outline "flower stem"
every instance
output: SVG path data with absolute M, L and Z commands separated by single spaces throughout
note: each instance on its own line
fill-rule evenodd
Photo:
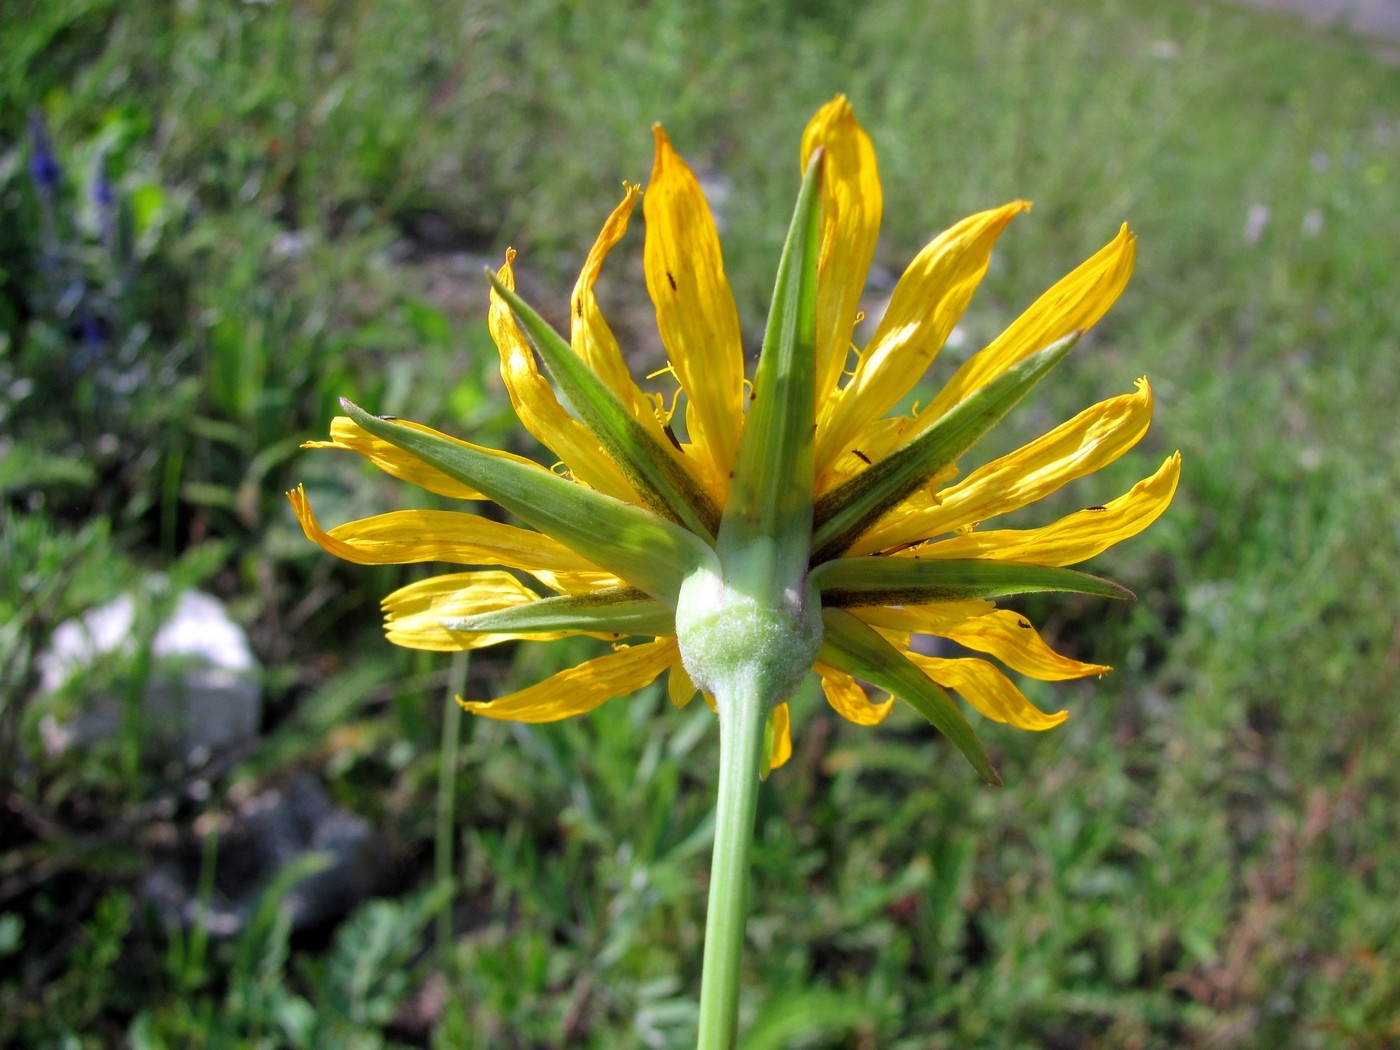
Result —
M 769 691 L 756 679 L 716 695 L 720 719 L 720 769 L 700 1000 L 698 1050 L 731 1050 L 737 1043 L 738 1006 L 751 853 Z
M 468 651 L 454 653 L 451 666 L 448 696 L 444 711 L 440 749 L 435 840 L 435 876 L 439 884 L 453 885 L 453 848 L 458 746 L 461 734 L 462 710 L 455 698 L 465 692 L 468 664 Z M 453 945 L 453 898 L 451 894 L 439 914 L 436 921 L 437 948 L 441 964 L 446 965 Z

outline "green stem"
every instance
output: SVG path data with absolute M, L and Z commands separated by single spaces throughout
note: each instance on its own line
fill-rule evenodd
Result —
M 455 789 L 458 749 L 461 732 L 462 710 L 456 699 L 465 689 L 468 666 L 468 652 L 462 651 L 454 654 L 449 675 L 449 691 L 444 712 L 439 760 L 435 845 L 435 876 L 439 884 L 453 885 L 453 848 L 456 794 Z M 440 960 L 445 965 L 448 961 L 453 944 L 453 897 L 449 890 L 449 898 L 437 916 L 436 925 L 437 948 Z
M 769 692 L 756 680 L 716 696 L 720 717 L 720 763 L 715 832 L 705 940 L 699 1016 L 698 1050 L 731 1050 L 736 1046 L 740 980 L 751 853 Z

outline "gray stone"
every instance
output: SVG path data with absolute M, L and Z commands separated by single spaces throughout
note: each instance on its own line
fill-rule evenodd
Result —
M 212 895 L 199 899 L 199 871 L 203 848 L 193 850 L 183 861 L 172 859 L 155 867 L 142 882 L 142 895 L 171 930 L 199 923 L 213 936 L 234 937 L 243 930 L 259 904 L 264 892 L 282 872 L 314 854 L 321 864 L 291 886 L 280 902 L 292 931 L 311 929 L 334 923 L 382 888 L 391 869 L 390 848 L 365 819 L 336 806 L 318 779 L 309 773 L 297 773 L 280 786 L 267 788 L 237 805 L 232 811 L 203 822 L 205 835 L 218 834 L 216 874 Z

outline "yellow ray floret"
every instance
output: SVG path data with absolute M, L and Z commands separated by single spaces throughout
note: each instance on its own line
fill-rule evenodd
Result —
M 1013 611 L 993 609 L 988 601 L 972 603 L 949 603 L 897 608 L 860 609 L 857 615 L 873 626 L 946 638 L 968 648 L 994 656 L 1012 670 L 1044 681 L 1065 680 L 1107 673 L 1111 667 L 1077 661 L 1054 651 L 1024 616 Z M 958 606 L 976 606 L 969 613 Z
M 400 588 L 383 598 L 386 637 L 393 643 L 409 648 L 448 652 L 475 649 L 514 639 L 551 640 L 571 632 L 529 633 L 474 633 L 449 631 L 443 625 L 443 620 L 451 620 L 526 604 L 540 597 L 508 572 L 497 569 L 435 576 Z M 617 638 L 621 635 L 609 634 L 596 637 Z
M 1073 565 L 1093 557 L 1117 543 L 1141 532 L 1167 509 L 1175 492 L 1180 472 L 1180 453 L 1173 453 L 1154 475 L 1141 481 L 1128 492 L 1106 505 L 1088 508 L 1065 517 L 1049 525 L 1029 530 L 994 530 L 970 533 L 902 552 L 897 556 L 914 556 L 932 558 L 987 558 L 1053 567 Z
M 570 549 L 544 535 L 463 512 L 412 510 L 392 512 L 344 523 L 324 532 L 313 512 L 302 485 L 286 494 L 307 537 L 333 555 L 356 564 L 407 564 L 430 561 L 464 564 L 494 564 L 531 572 L 598 573 L 602 572 Z
M 788 705 L 785 701 L 775 706 L 769 715 L 771 731 L 771 744 L 768 763 L 770 770 L 779 768 L 791 758 L 792 751 L 790 713 Z
M 587 428 L 562 407 L 548 381 L 539 371 L 533 351 L 505 301 L 493 290 L 490 297 L 489 329 L 500 356 L 502 377 L 517 417 L 533 436 L 558 456 L 575 478 L 592 488 L 628 502 L 639 502 L 635 491 Z M 513 249 L 496 275 L 504 286 L 514 290 Z
M 678 655 L 669 669 L 667 687 L 669 700 L 675 707 L 684 708 L 694 697 L 698 690 Z
M 663 130 L 657 125 L 655 162 L 643 205 L 647 223 L 644 250 L 645 280 L 655 308 L 658 328 L 675 373 L 689 400 L 685 419 L 691 447 L 713 495 L 723 502 L 742 427 L 744 373 L 741 334 L 736 306 L 724 273 L 719 239 L 712 216 L 695 176 L 673 149 Z
M 355 452 L 389 475 L 439 495 L 457 499 L 478 500 L 485 498 L 474 489 L 452 478 L 407 452 L 366 432 L 345 415 L 333 418 L 330 427 L 331 441 L 303 441 L 301 448 L 339 448 Z M 512 454 L 482 447 L 441 433 L 423 425 L 406 421 L 399 421 L 405 426 L 489 455 L 513 461 L 537 470 L 545 469 L 532 461 Z
M 1088 475 L 1117 460 L 1137 443 L 1150 425 L 1153 403 L 1149 384 L 1141 378 L 1134 393 L 1101 402 L 1034 441 L 975 470 L 964 479 L 943 489 L 922 488 L 856 542 L 849 554 L 863 555 L 973 525 L 1039 501 L 1074 479 Z
M 855 441 L 864 427 L 895 405 L 925 373 L 965 309 L 987 269 L 993 244 L 1012 218 L 1029 208 L 1027 201 L 1018 201 L 966 218 L 936 238 L 912 262 L 897 285 L 883 319 L 857 365 L 850 382 L 828 401 L 819 421 L 815 457 L 818 474 Z
M 1068 716 L 1066 710 L 1048 714 L 1036 708 L 1008 678 L 986 661 L 968 658 L 944 659 L 908 653 L 909 659 L 934 681 L 945 688 L 958 692 L 974 709 L 987 718 L 1027 730 L 1040 731 L 1052 728 L 1064 722 Z
M 814 668 L 819 673 L 823 692 L 830 706 L 841 716 L 858 725 L 869 726 L 877 725 L 885 719 L 894 705 L 894 698 L 889 698 L 880 704 L 871 702 L 865 691 L 851 675 L 818 661 Z
M 922 432 L 956 404 L 1025 358 L 1076 331 L 1090 328 L 1107 312 L 1125 288 L 1132 273 L 1135 256 L 1135 239 L 1125 223 L 1116 238 L 1047 291 L 993 342 L 966 362 L 920 415 L 911 434 Z
M 675 638 L 660 638 L 653 642 L 625 647 L 560 672 L 541 683 L 488 702 L 458 699 L 467 711 L 487 717 L 533 723 L 550 722 L 592 711 L 609 699 L 630 694 L 654 681 L 677 657 Z
M 624 198 L 609 216 L 593 245 L 577 280 L 571 298 L 570 323 L 570 341 L 573 348 L 612 392 L 657 439 L 665 445 L 653 400 L 636 385 L 615 336 L 603 317 L 594 289 L 607 255 L 626 233 L 630 216 L 641 194 L 640 187 L 625 183 Z
M 839 96 L 818 110 L 803 133 L 800 155 L 801 168 L 805 172 L 817 147 L 825 151 L 821 196 L 821 223 L 818 268 L 818 295 L 815 321 L 816 409 L 819 418 L 826 399 L 836 391 L 849 353 L 851 338 L 881 222 L 882 193 L 874 149 L 867 134 L 857 122 L 845 96 Z

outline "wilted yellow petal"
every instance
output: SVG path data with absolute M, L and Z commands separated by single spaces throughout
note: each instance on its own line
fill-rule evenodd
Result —
M 491 718 L 533 723 L 554 721 L 591 711 L 613 697 L 627 695 L 651 683 L 676 659 L 677 651 L 675 638 L 664 638 L 648 643 L 622 648 L 558 673 L 541 683 L 488 702 L 458 700 L 467 711 Z
M 436 494 L 458 499 L 479 500 L 484 498 L 480 493 L 423 462 L 404 450 L 370 434 L 344 415 L 333 418 L 330 427 L 331 441 L 307 441 L 302 444 L 302 448 L 341 448 L 357 453 L 391 476 L 409 482 Z M 423 425 L 400 419 L 403 425 L 490 455 L 524 464 L 536 469 L 544 469 L 532 461 L 502 451 L 489 449 L 443 434 Z
M 821 188 L 821 224 L 815 325 L 816 409 L 819 416 L 824 402 L 840 381 L 850 349 L 852 333 L 881 222 L 882 194 L 874 150 L 869 137 L 859 125 L 845 96 L 838 96 L 818 111 L 806 127 L 801 142 L 801 169 L 805 173 L 815 149 L 822 148 L 825 154 Z
M 1089 328 L 1101 318 L 1118 298 L 1131 276 L 1135 255 L 1135 239 L 1125 223 L 1116 238 L 1042 295 L 994 341 L 966 362 L 920 415 L 915 433 L 921 432 L 958 403 L 1015 364 L 1073 332 Z
M 966 218 L 936 238 L 911 263 L 897 285 L 881 323 L 861 358 L 849 383 L 830 401 L 819 419 L 815 461 L 819 473 L 851 445 L 867 424 L 881 416 L 904 396 L 924 374 L 962 314 L 986 271 L 993 244 L 1011 219 L 1029 208 L 1028 202 L 1018 201 Z
M 400 588 L 383 598 L 386 636 L 390 642 L 409 648 L 437 651 L 457 651 L 480 648 L 515 638 L 546 640 L 562 637 L 569 632 L 480 634 L 448 631 L 442 625 L 443 619 L 456 619 L 533 602 L 540 597 L 508 572 L 489 570 L 436 576 Z
M 531 434 L 560 458 L 574 478 L 592 488 L 628 502 L 639 502 L 635 491 L 586 427 L 563 408 L 548 381 L 539 371 L 533 351 L 504 299 L 493 290 L 490 297 L 488 325 L 500 356 L 502 377 L 516 415 Z M 505 263 L 496 275 L 507 288 L 514 289 L 513 262 L 515 252 L 509 249 Z
M 548 536 L 461 512 L 426 510 L 398 511 L 355 520 L 323 532 L 313 512 L 302 485 L 286 493 L 306 536 L 331 554 L 356 564 L 405 564 L 429 561 L 500 565 L 533 573 L 537 571 L 602 574 L 601 570 Z
M 1154 475 L 1139 482 L 1128 492 L 1104 506 L 1089 508 L 1067 516 L 1047 526 L 1026 530 L 1008 530 L 974 531 L 897 555 L 930 558 L 986 558 L 1055 567 L 1073 565 L 1093 557 L 1109 547 L 1140 532 L 1153 522 L 1169 505 L 1179 480 L 1180 454 L 1175 452 Z
M 792 747 L 790 725 L 790 715 L 788 704 L 784 702 L 775 706 L 769 714 L 769 720 L 772 732 L 769 765 L 770 770 L 779 768 L 789 760 L 792 754 Z
M 662 128 L 657 124 L 655 162 L 643 206 L 647 224 L 644 249 L 644 267 L 648 290 L 656 311 L 658 327 L 674 371 L 689 400 L 685 418 L 691 450 L 716 497 L 723 501 L 742 426 L 744 366 L 738 313 L 724 272 L 718 232 L 696 177 L 672 147 Z
M 894 698 L 890 697 L 885 702 L 877 704 L 870 701 L 865 691 L 851 675 L 818 661 L 814 668 L 820 675 L 822 688 L 828 702 L 835 711 L 847 720 L 859 725 L 870 726 L 878 724 L 884 720 L 894 705 Z
M 957 692 L 976 710 L 989 719 L 1027 730 L 1047 730 L 1064 722 L 1068 716 L 1067 710 L 1049 714 L 1037 709 L 1007 677 L 986 661 L 968 658 L 948 659 L 927 657 L 910 651 L 908 658 L 939 685 Z
M 1145 378 L 1138 381 L 1136 393 L 1103 401 L 1027 445 L 972 472 L 964 480 L 935 492 L 925 488 L 915 494 L 857 541 L 848 554 L 861 555 L 924 539 L 981 522 L 1038 501 L 1074 479 L 1088 475 L 1115 461 L 1138 442 L 1149 426 L 1153 405 L 1150 387 Z

